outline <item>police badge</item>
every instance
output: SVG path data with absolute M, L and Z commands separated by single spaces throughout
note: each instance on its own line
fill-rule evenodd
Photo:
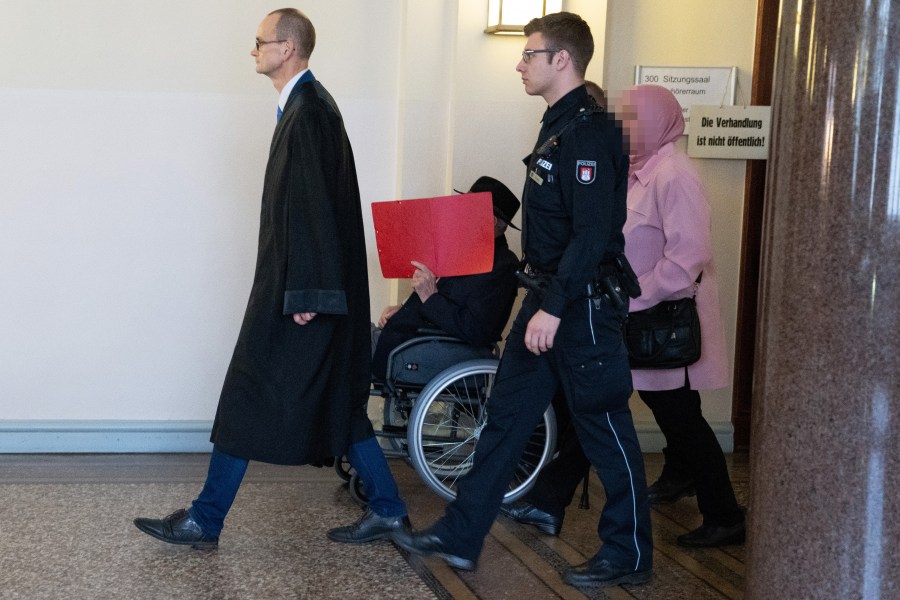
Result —
M 594 182 L 596 173 L 596 161 L 578 160 L 576 162 L 576 179 L 581 183 L 587 185 Z

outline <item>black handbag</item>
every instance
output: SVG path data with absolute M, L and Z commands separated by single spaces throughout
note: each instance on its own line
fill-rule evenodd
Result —
M 701 340 L 700 323 L 696 307 L 695 296 L 672 301 L 665 301 L 647 309 L 629 313 L 624 326 L 624 338 L 629 357 L 630 367 L 637 369 L 665 369 L 682 368 L 697 362 L 701 355 Z M 698 275 L 697 284 L 701 281 Z

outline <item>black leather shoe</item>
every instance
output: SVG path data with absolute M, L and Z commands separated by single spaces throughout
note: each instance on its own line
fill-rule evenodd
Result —
M 457 556 L 448 552 L 444 543 L 438 536 L 428 531 L 414 532 L 400 529 L 393 532 L 392 537 L 393 542 L 410 553 L 422 556 L 436 556 L 447 562 L 451 567 L 462 570 L 469 571 L 475 570 L 476 566 L 475 561 Z
M 401 529 L 410 531 L 410 523 L 407 516 L 381 517 L 371 510 L 367 510 L 361 518 L 351 525 L 331 529 L 327 532 L 327 536 L 330 540 L 341 543 L 358 544 L 384 539 L 390 539 L 393 531 Z
M 677 537 L 677 545 L 685 547 L 701 548 L 708 547 L 717 547 L 729 545 L 739 545 L 744 543 L 746 537 L 745 522 L 741 522 L 730 526 L 708 525 L 704 525 L 686 534 Z
M 648 499 L 651 504 L 669 504 L 674 502 L 683 497 L 696 495 L 693 481 L 689 480 L 667 480 L 659 479 L 647 489 Z
M 641 584 L 649 582 L 652 577 L 652 570 L 636 571 L 629 568 L 623 568 L 614 566 L 605 559 L 599 560 L 593 558 L 587 562 L 572 568 L 565 572 L 563 578 L 566 583 L 579 588 L 615 586 L 625 584 Z
M 218 537 L 210 536 L 204 533 L 197 522 L 192 518 L 187 510 L 181 509 L 161 519 L 135 518 L 134 525 L 143 532 L 167 543 L 181 545 L 190 545 L 195 548 L 205 548 L 218 547 Z
M 525 501 L 521 501 L 511 505 L 501 505 L 500 513 L 521 524 L 530 525 L 551 536 L 558 536 L 561 530 L 563 519 L 539 509 L 533 505 Z

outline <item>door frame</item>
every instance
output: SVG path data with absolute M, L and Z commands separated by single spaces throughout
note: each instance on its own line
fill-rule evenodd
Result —
M 759 305 L 758 300 L 760 277 L 760 265 L 767 166 L 766 160 L 748 160 L 746 168 L 739 281 L 732 409 L 732 421 L 734 428 L 734 451 L 745 452 L 749 449 L 751 434 L 750 430 Z M 751 96 L 751 105 L 771 105 L 780 13 L 780 0 L 758 0 L 758 9 Z

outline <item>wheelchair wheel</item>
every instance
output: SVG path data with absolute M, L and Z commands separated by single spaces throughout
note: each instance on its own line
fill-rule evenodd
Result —
M 344 455 L 339 457 L 335 457 L 334 468 L 337 475 L 345 482 L 349 482 L 355 471 L 350 464 L 348 458 Z
M 365 492 L 363 483 L 358 474 L 354 471 L 348 483 L 348 492 L 354 502 L 363 509 L 366 509 L 368 504 L 368 498 Z
M 409 420 L 408 445 L 410 458 L 416 471 L 429 487 L 446 500 L 454 500 L 457 481 L 470 470 L 473 462 L 475 445 L 488 418 L 488 404 L 498 364 L 497 360 L 479 359 L 464 362 L 440 373 L 426 386 L 416 400 Z M 523 496 L 532 486 L 541 468 L 552 458 L 556 441 L 556 420 L 550 405 L 530 438 L 504 498 L 503 503 L 511 503 Z

